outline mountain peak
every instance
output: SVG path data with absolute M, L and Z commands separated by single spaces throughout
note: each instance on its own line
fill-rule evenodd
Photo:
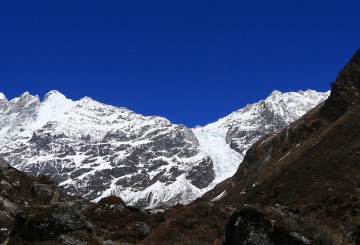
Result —
M 336 79 L 335 83 L 336 85 L 345 87 L 347 89 L 353 89 L 360 90 L 360 49 L 357 50 L 357 51 L 350 60 L 345 67 L 341 70 Z
M 23 93 L 20 97 L 20 98 L 29 97 L 31 96 L 29 92 L 27 91 Z
M 16 102 L 25 103 L 29 101 L 30 101 L 34 100 L 32 99 L 39 100 L 39 96 L 37 95 L 34 96 L 32 95 L 28 92 L 24 92 L 20 97 L 16 98 L 15 97 L 12 101 Z
M 279 95 L 283 93 L 277 90 L 273 90 L 270 95 L 270 96 Z
M 47 93 L 44 97 L 44 101 L 46 101 L 50 99 L 51 98 L 59 96 L 64 97 L 65 97 L 64 95 L 57 90 L 51 90 L 51 91 Z
M 103 106 L 107 107 L 111 107 L 111 105 L 105 104 L 93 99 L 94 98 L 88 97 L 90 96 L 86 96 L 77 101 L 77 103 L 79 106 L 86 107 L 103 107 Z
M 80 102 L 83 103 L 94 102 L 98 102 L 96 101 L 90 97 L 88 96 L 86 96 L 82 98 L 78 101 Z
M 353 102 L 360 97 L 360 48 L 357 51 L 343 69 L 339 73 L 336 79 L 336 81 L 331 84 L 332 89 L 331 94 L 329 98 L 325 103 L 324 107 L 322 107 L 321 114 L 330 121 L 334 121 L 346 112 Z
M 2 93 L 0 91 L 0 101 L 5 101 L 3 100 L 7 101 L 7 100 L 6 96 Z

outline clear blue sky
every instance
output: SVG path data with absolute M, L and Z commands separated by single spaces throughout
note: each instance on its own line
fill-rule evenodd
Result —
M 321 91 L 328 90 L 337 73 L 360 46 L 360 1 L 315 1 L 302 0 L 270 1 L 182 0 L 176 1 L 98 0 L 70 0 L 18 1 L 0 1 L 0 90 L 10 98 L 18 96 L 25 91 L 42 96 L 52 89 L 59 90 L 74 101 L 86 95 L 105 103 L 127 107 L 141 114 L 165 116 L 173 122 L 192 126 L 209 123 L 247 104 L 265 98 L 272 90 L 289 91 L 305 90 L 309 88 Z

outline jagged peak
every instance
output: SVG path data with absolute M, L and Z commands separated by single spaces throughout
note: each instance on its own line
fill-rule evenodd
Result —
M 248 113 L 258 113 L 258 107 L 261 106 L 268 105 L 276 111 L 279 111 L 281 107 L 278 103 L 282 100 L 286 102 L 292 100 L 300 105 L 303 101 L 305 105 L 297 112 L 303 112 L 307 111 L 309 105 L 315 106 L 324 100 L 329 96 L 329 92 L 318 92 L 314 90 L 309 90 L 298 92 L 281 92 L 275 89 L 266 99 L 258 101 L 252 104 L 248 104 L 244 107 L 235 111 L 224 117 L 219 119 L 215 122 L 206 125 L 200 128 L 212 129 L 215 128 L 225 128 L 232 124 L 236 121 L 241 120 L 246 121 L 251 118 Z M 294 115 L 289 115 L 288 119 L 285 121 L 291 121 Z M 286 118 L 286 116 L 283 117 Z
M 27 91 L 24 92 L 20 95 L 21 96 L 17 98 L 35 98 L 40 96 L 36 95 L 32 95 Z
M 16 98 L 13 99 L 12 102 L 13 100 L 17 102 L 18 101 L 29 101 L 35 99 L 35 100 L 39 100 L 39 96 L 37 95 L 32 95 L 27 91 L 23 93 L 20 97 Z
M 339 73 L 334 84 L 332 84 L 336 86 L 332 87 L 340 86 L 346 89 L 355 89 L 360 90 L 360 49 L 358 49 L 347 64 L 346 65 Z
M 277 95 L 279 95 L 283 94 L 281 91 L 277 90 L 273 90 L 269 96 L 269 97 Z
M 91 101 L 94 102 L 98 102 L 96 101 L 90 97 L 88 96 L 86 96 L 82 98 L 78 101 L 81 102 L 87 102 Z
M 78 103 L 78 104 L 82 105 L 93 104 L 103 104 L 95 100 L 88 96 L 86 96 L 77 101 Z
M 335 121 L 348 110 L 348 109 L 355 101 L 359 99 L 360 95 L 360 49 L 358 49 L 351 59 L 346 65 L 339 73 L 336 79 L 336 81 L 331 84 L 332 88 L 330 96 L 321 110 L 321 114 L 326 118 L 331 121 Z
M 0 92 L 0 101 L 7 101 L 7 99 L 5 95 L 4 94 Z
M 303 94 L 316 93 L 317 91 L 310 89 L 306 89 L 308 90 L 298 90 L 296 93 L 302 94 L 303 96 Z
M 27 91 L 23 93 L 20 97 L 20 98 L 31 97 L 32 95 Z

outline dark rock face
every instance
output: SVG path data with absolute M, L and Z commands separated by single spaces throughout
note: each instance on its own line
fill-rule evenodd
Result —
M 6 241 L 9 235 L 9 230 L 6 228 L 1 228 L 0 231 L 0 243 L 2 243 Z
M 153 217 L 152 217 L 144 211 L 133 207 L 127 206 L 125 204 L 119 197 L 114 196 L 110 196 L 102 199 L 97 203 L 88 207 L 85 211 L 86 216 L 90 218 L 98 231 L 98 236 L 100 235 L 104 240 L 103 244 L 119 244 L 126 243 L 134 244 L 146 238 L 151 232 L 153 227 L 150 227 L 149 221 L 153 221 Z
M 135 226 L 137 229 L 140 235 L 140 236 L 144 237 L 148 236 L 151 232 L 151 230 L 147 225 L 146 223 L 142 222 L 137 222 L 135 225 Z
M 0 241 L 10 245 L 25 244 L 85 244 L 89 245 L 98 243 L 95 237 L 96 234 L 95 229 L 90 220 L 83 214 L 84 210 L 90 204 L 81 198 L 72 198 L 66 195 L 61 187 L 46 177 L 35 177 L 29 176 L 11 167 L 4 161 L 0 159 Z
M 11 168 L 9 163 L 5 161 L 2 159 L 0 159 L 0 171 L 4 172 L 5 171 L 10 169 Z
M 9 215 L 6 211 L 0 211 L 0 227 L 3 228 L 7 229 L 8 230 L 12 229 L 13 225 L 14 225 L 14 221 L 15 221 L 13 217 Z
M 226 226 L 226 236 L 225 245 L 240 245 L 244 244 L 255 245 L 303 245 L 308 244 L 302 235 L 297 233 L 292 234 L 283 227 L 273 223 L 267 218 L 265 214 L 260 211 L 256 209 L 251 207 L 247 207 L 235 213 L 231 216 L 229 221 Z
M 14 185 L 11 184 L 7 181 L 10 181 L 6 176 L 12 169 L 8 163 L 0 159 L 0 180 L 1 178 L 0 185 L 0 243 L 1 243 L 7 240 L 10 232 L 13 229 L 15 221 L 15 216 L 19 213 L 20 209 L 17 204 L 14 203 L 13 200 L 9 200 L 11 193 L 16 189 Z
M 70 202 L 68 203 L 62 203 L 57 206 L 52 206 L 44 208 L 40 207 L 20 213 L 16 216 L 14 228 L 11 235 L 11 240 L 14 242 L 19 241 L 38 241 L 55 240 L 59 239 L 60 235 L 69 233 L 82 231 L 88 233 L 90 237 L 94 229 L 91 223 L 87 220 L 74 203 Z
M 212 158 L 207 157 L 197 164 L 190 169 L 188 173 L 188 177 L 191 181 L 190 182 L 194 185 L 199 188 L 204 188 L 209 185 L 212 181 L 214 179 L 215 175 L 213 168 L 213 163 L 211 159 Z
M 354 101 L 358 100 L 360 95 L 360 48 L 354 55 L 348 63 L 340 72 L 337 77 L 335 82 L 331 84 L 332 88 L 331 94 L 321 111 L 323 116 L 331 121 L 335 121 L 337 119 L 347 111 L 348 107 L 354 103 Z
M 352 238 L 354 241 L 356 245 L 359 245 L 360 243 L 360 225 L 357 225 L 352 233 Z
M 270 160 L 282 155 L 292 149 L 296 148 L 298 144 L 309 137 L 313 137 L 317 130 L 323 126 L 326 123 L 318 117 L 319 111 L 318 113 L 319 108 L 315 108 L 306 115 L 300 120 L 290 124 L 287 128 L 277 134 L 269 134 L 259 139 L 255 144 L 251 146 L 247 152 L 241 165 L 232 179 L 240 180 L 245 178 L 253 171 L 255 171 L 260 168 L 271 162 Z
M 61 197 L 64 196 L 63 190 L 60 188 L 56 186 L 56 187 L 46 184 L 42 184 L 37 182 L 34 182 L 31 188 L 32 193 L 36 196 L 36 198 L 46 204 L 49 204 L 54 203 L 60 201 Z
M 0 243 L 5 243 L 10 245 L 27 244 L 54 244 L 77 245 L 98 245 L 100 241 L 108 241 L 107 244 L 129 243 L 134 244 L 139 242 L 148 236 L 151 232 L 153 228 L 153 219 L 146 212 L 136 208 L 128 207 L 121 198 L 115 196 L 111 196 L 102 199 L 97 203 L 91 203 L 80 197 L 72 196 L 67 195 L 57 184 L 45 176 L 37 177 L 31 176 L 21 172 L 11 167 L 0 159 Z
M 10 235 L 10 244 L 16 244 L 21 241 L 52 241 L 56 240 L 65 244 L 94 244 L 95 238 L 94 226 L 84 215 L 82 211 L 86 206 L 85 201 L 81 199 L 71 200 L 63 193 L 62 189 L 49 180 L 45 181 L 43 176 L 39 181 L 34 181 L 31 187 L 31 192 L 36 200 L 41 205 L 25 206 L 21 211 L 16 214 L 12 231 Z M 88 234 L 82 239 L 83 234 Z

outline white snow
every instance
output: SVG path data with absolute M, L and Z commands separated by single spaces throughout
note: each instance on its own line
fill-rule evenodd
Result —
M 50 121 L 56 121 L 60 122 L 64 121 L 65 117 L 65 112 L 66 112 L 72 108 L 75 104 L 72 100 L 68 99 L 62 94 L 57 91 L 52 91 L 47 94 L 46 95 L 44 101 L 41 103 L 36 121 L 35 122 L 34 129 L 38 129 L 42 127 L 47 123 Z
M 252 185 L 253 189 L 255 187 L 260 183 L 258 182 L 257 182 Z
M 265 118 L 262 114 L 273 114 L 275 119 L 279 119 L 282 127 L 297 119 L 327 97 L 330 93 L 321 93 L 311 90 L 286 93 L 275 91 L 266 99 L 247 106 L 203 127 L 198 127 L 191 129 L 199 143 L 198 148 L 192 135 L 183 139 L 187 147 L 195 152 L 193 156 L 169 155 L 164 140 L 164 149 L 148 148 L 157 138 L 176 137 L 180 126 L 173 124 L 165 118 L 152 116 L 143 116 L 125 108 L 106 105 L 87 97 L 77 101 L 72 101 L 56 90 L 48 93 L 41 102 L 38 96 L 33 96 L 26 92 L 19 97 L 8 101 L 4 94 L 0 93 L 0 100 L 2 108 L 0 115 L 0 153 L 12 153 L 6 157 L 14 166 L 25 171 L 34 168 L 42 170 L 48 167 L 54 167 L 53 172 L 60 174 L 65 168 L 73 171 L 90 169 L 77 177 L 66 179 L 61 182 L 61 186 L 79 188 L 84 187 L 87 183 L 96 173 L 116 167 L 126 167 L 126 164 L 135 164 L 138 168 L 134 174 L 138 174 L 154 162 L 161 160 L 166 164 L 147 171 L 147 176 L 151 179 L 156 177 L 161 171 L 165 171 L 164 177 L 171 175 L 170 170 L 176 168 L 182 173 L 172 182 L 164 183 L 158 180 L 153 184 L 140 189 L 118 185 L 118 180 L 129 179 L 133 176 L 128 174 L 118 177 L 108 176 L 109 184 L 107 190 L 95 191 L 99 195 L 92 201 L 97 201 L 101 198 L 113 194 L 120 195 L 128 204 L 135 204 L 140 200 L 149 200 L 148 208 L 154 208 L 162 204 L 172 204 L 176 200 L 181 203 L 187 203 L 199 197 L 222 181 L 232 176 L 237 170 L 247 150 L 254 143 L 264 134 L 271 132 L 278 127 L 279 122 Z M 205 157 L 211 157 L 213 164 L 215 178 L 206 188 L 200 189 L 193 185 L 191 181 L 187 176 L 192 167 L 197 166 Z M 39 149 L 30 143 L 31 137 L 39 135 L 43 137 L 49 136 L 57 141 L 46 143 L 50 150 Z M 132 154 L 134 149 L 145 150 L 147 154 L 158 153 L 149 160 L 138 162 L 131 160 L 124 162 Z M 109 134 L 123 134 L 125 139 L 119 140 L 115 138 L 103 143 L 104 137 Z M 58 157 L 59 153 L 63 152 L 65 146 L 74 148 L 75 154 Z M 79 150 L 85 147 L 97 153 L 89 159 L 85 151 Z M 239 147 L 239 152 L 232 149 L 227 141 L 227 137 Z M 105 156 L 101 156 L 100 149 L 108 147 L 110 152 Z M 86 190 L 85 197 L 93 194 L 93 190 Z M 227 193 L 223 193 L 217 197 L 221 199 Z M 265 144 L 270 138 L 260 144 Z
M 204 153 L 209 156 L 212 160 L 214 165 L 215 178 L 211 184 L 210 188 L 214 186 L 224 180 L 234 175 L 239 165 L 242 160 L 242 155 L 233 150 L 226 142 L 226 131 L 220 128 L 211 127 L 210 129 L 206 127 L 202 128 L 198 127 L 193 129 L 192 129 L 199 142 L 200 146 L 199 147 L 200 151 Z
M 5 95 L 4 94 L 0 92 L 0 100 L 6 100 L 7 102 L 7 99 Z
M 287 157 L 291 152 L 290 150 L 289 152 L 284 155 L 279 161 L 281 161 Z
M 227 193 L 226 190 L 224 191 L 214 198 L 213 197 L 212 202 L 221 200 L 224 196 L 226 196 Z

